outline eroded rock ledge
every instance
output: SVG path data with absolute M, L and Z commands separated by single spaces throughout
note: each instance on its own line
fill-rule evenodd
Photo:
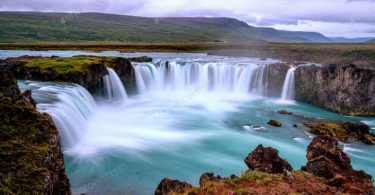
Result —
M 0 60 L 0 68 L 11 72 L 17 79 L 28 80 L 67 82 L 79 84 L 92 92 L 96 91 L 102 85 L 101 78 L 109 73 L 106 68 L 107 67 L 113 68 L 119 76 L 127 89 L 131 90 L 135 88 L 135 73 L 133 67 L 131 66 L 131 62 L 149 62 L 153 59 L 145 56 L 132 58 L 112 57 L 86 56 L 62 57 L 41 57 L 21 56 L 23 57 L 11 58 Z
M 15 78 L 8 72 L 0 70 L 0 168 L 0 194 L 70 194 L 70 188 L 69 181 L 65 173 L 64 162 L 63 156 L 60 147 L 60 139 L 51 117 L 48 115 L 37 112 L 34 101 L 31 97 L 31 91 L 20 92 Z
M 325 136 L 318 136 L 313 139 L 307 150 L 307 163 L 301 170 L 293 171 L 288 162 L 278 156 L 278 151 L 272 148 L 266 148 L 260 145 L 246 157 L 245 162 L 250 169 L 239 176 L 233 176 L 226 178 L 216 176 L 212 173 L 204 173 L 201 177 L 199 187 L 193 187 L 190 184 L 176 180 L 164 179 L 159 185 L 155 192 L 156 195 L 165 194 L 301 194 L 375 194 L 375 189 L 372 185 L 372 180 L 371 176 L 362 171 L 353 170 L 350 160 L 344 152 L 336 139 Z

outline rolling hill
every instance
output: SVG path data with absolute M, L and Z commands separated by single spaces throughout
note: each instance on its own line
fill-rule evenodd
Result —
M 49 41 L 53 42 L 68 41 L 72 42 L 79 41 L 103 41 L 126 42 L 316 42 L 325 43 L 333 41 L 319 33 L 311 32 L 295 32 L 278 30 L 271 28 L 263 28 L 250 26 L 246 23 L 232 18 L 209 18 L 201 17 L 191 18 L 187 17 L 173 18 L 151 18 L 109 14 L 97 13 L 56 13 L 34 12 L 0 12 L 0 42 L 24 42 Z
M 363 43 L 368 41 L 374 38 L 372 37 L 367 37 L 357 38 L 353 38 L 337 37 L 330 37 L 328 38 L 337 43 Z

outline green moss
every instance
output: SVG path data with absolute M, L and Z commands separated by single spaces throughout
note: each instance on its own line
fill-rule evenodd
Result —
M 292 170 L 292 175 L 296 177 L 305 177 L 306 176 L 306 172 L 299 170 L 294 170 L 293 172 Z
M 47 58 L 43 57 L 31 58 L 25 58 L 20 61 L 26 62 L 25 67 L 32 69 L 39 69 L 41 74 L 50 73 L 64 74 L 73 73 L 83 73 L 87 72 L 89 66 L 93 64 L 107 64 L 117 57 L 108 57 L 86 56 L 78 56 L 76 57 L 55 57 Z
M 254 170 L 250 171 L 250 170 L 243 173 L 242 174 L 240 178 L 241 180 L 256 181 L 262 182 L 265 181 L 280 180 L 282 176 L 274 174 L 270 174 Z
M 321 135 L 325 135 L 329 136 L 334 137 L 339 140 L 342 141 L 346 142 L 348 139 L 349 134 L 348 133 L 339 123 L 331 122 L 323 122 L 325 123 L 311 124 L 306 124 L 307 127 L 309 127 L 311 132 L 315 134 Z

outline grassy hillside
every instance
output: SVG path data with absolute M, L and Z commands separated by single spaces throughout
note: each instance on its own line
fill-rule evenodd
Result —
M 328 42 L 331 40 L 319 33 L 307 32 L 300 32 L 280 31 L 270 28 L 261 28 L 253 27 L 236 19 L 229 18 L 150 18 L 97 13 L 82 13 L 78 14 L 62 13 L 17 12 L 0 12 L 0 42 L 24 42 L 47 41 L 57 42 L 68 41 L 102 41 L 125 42 L 266 42 Z

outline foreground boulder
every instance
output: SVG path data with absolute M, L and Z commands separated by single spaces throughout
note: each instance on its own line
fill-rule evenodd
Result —
M 342 194 L 375 194 L 375 189 L 371 183 L 371 178 L 365 172 L 353 170 L 350 164 L 350 160 L 342 150 L 338 142 L 334 138 L 325 136 L 318 136 L 312 141 L 307 150 L 308 164 L 301 170 L 293 171 L 289 164 L 278 156 L 277 150 L 270 148 L 264 148 L 261 144 L 245 159 L 245 163 L 249 166 L 249 170 L 242 173 L 239 177 L 233 175 L 227 178 L 217 176 L 212 173 L 205 173 L 200 177 L 200 187 L 193 187 L 189 184 L 175 180 L 164 179 L 159 185 L 156 194 L 196 194 L 200 195 L 211 194 L 307 194 L 327 194 L 331 195 Z
M 338 140 L 344 142 L 349 142 L 358 141 L 360 140 L 366 143 L 371 145 L 375 144 L 375 136 L 370 133 L 370 127 L 363 123 L 359 122 L 348 122 L 344 123 L 332 122 L 319 122 L 321 123 L 308 124 L 304 124 L 305 126 L 309 128 L 310 132 L 311 132 L 317 135 L 326 135 L 332 137 L 333 137 Z
M 372 180 L 371 176 L 367 174 L 363 171 L 357 171 L 352 168 L 350 159 L 348 157 L 343 151 L 337 140 L 331 137 L 327 136 L 319 136 L 314 139 L 308 147 L 307 154 L 307 159 L 308 161 L 305 167 L 302 167 L 302 170 L 309 172 L 317 176 L 322 177 L 327 179 L 327 184 L 338 187 L 343 188 L 345 192 L 352 193 L 371 194 L 375 193 L 375 189 L 372 185 Z
M 171 180 L 166 178 L 164 179 L 163 179 L 157 188 L 155 192 L 155 195 L 164 195 L 178 193 L 182 193 L 191 188 L 192 188 L 192 185 L 185 182 L 183 182 L 176 180 Z
M 21 94 L 16 81 L 14 77 L 8 72 L 0 70 L 0 168 L 0 194 L 70 194 L 70 188 L 69 181 L 65 173 L 64 162 L 63 156 L 60 147 L 60 139 L 56 128 L 50 116 L 37 112 L 34 101 L 31 97 L 31 91 L 26 91 Z
M 247 156 L 244 160 L 250 171 L 251 170 L 256 170 L 267 173 L 285 173 L 289 172 L 293 170 L 289 163 L 285 160 L 279 157 L 278 152 L 277 150 L 270 147 L 265 148 L 263 145 L 259 145 L 256 149 Z

